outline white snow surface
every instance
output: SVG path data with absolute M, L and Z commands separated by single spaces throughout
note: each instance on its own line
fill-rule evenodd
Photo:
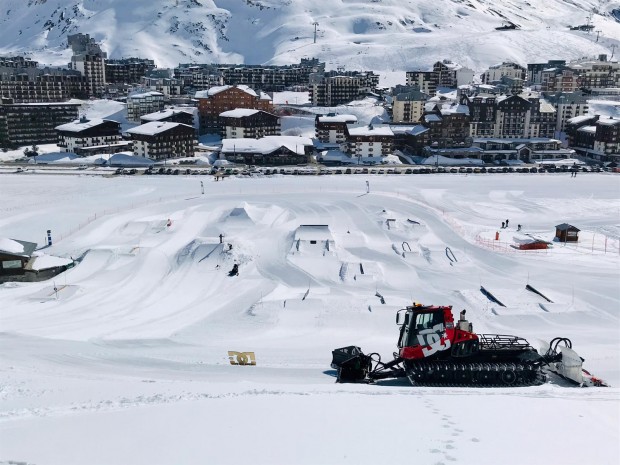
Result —
M 37 241 L 51 228 L 55 243 L 44 252 L 59 257 L 83 257 L 77 266 L 47 282 L 0 284 L 0 462 L 16 461 L 39 465 L 130 464 L 299 464 L 454 463 L 486 465 L 619 463 L 620 405 L 619 176 L 610 174 L 536 174 L 504 175 L 377 175 L 229 177 L 219 183 L 205 177 L 90 177 L 0 175 L 0 236 Z M 512 334 L 525 337 L 536 347 L 556 336 L 569 337 L 588 370 L 615 387 L 581 389 L 556 380 L 537 387 L 501 388 L 411 387 L 407 381 L 382 381 L 375 384 L 335 384 L 330 350 L 352 344 L 389 360 L 398 340 L 395 312 L 413 301 L 464 308 L 478 333 Z M 551 241 L 555 225 L 567 222 L 580 228 L 580 242 L 529 252 L 517 251 L 504 239 L 528 234 Z M 294 253 L 293 238 L 300 225 L 328 225 L 332 240 L 328 253 Z M 230 366 L 228 351 L 254 351 L 257 366 Z M 481 284 L 508 305 L 500 308 L 480 293 Z M 549 303 L 524 289 L 528 282 L 554 301 Z M 491 239 L 504 219 L 511 219 L 499 242 Z M 239 265 L 240 276 L 227 276 L 234 263 Z M 445 248 L 449 247 L 458 261 L 450 264 Z
M 154 59 L 159 67 L 175 67 L 179 62 L 273 64 L 297 63 L 303 57 L 317 57 L 327 62 L 329 68 L 345 67 L 383 70 L 383 85 L 390 85 L 390 73 L 412 69 L 425 69 L 439 59 L 445 58 L 480 72 L 492 65 L 508 60 L 521 63 L 546 61 L 553 58 L 577 58 L 605 53 L 611 56 L 612 46 L 620 43 L 620 25 L 609 13 L 620 5 L 617 0 L 468 0 L 345 0 L 334 2 L 323 0 L 275 0 L 245 1 L 217 0 L 77 0 L 69 3 L 65 0 L 2 0 L 0 53 L 27 53 L 44 64 L 65 64 L 70 61 L 71 50 L 66 48 L 67 35 L 79 32 L 87 33 L 98 40 L 111 58 L 138 56 Z M 597 42 L 597 34 L 570 30 L 569 26 L 585 25 L 591 12 L 593 29 L 602 31 Z M 520 25 L 520 30 L 497 31 L 506 20 Z M 318 22 L 316 44 L 314 38 L 314 22 Z

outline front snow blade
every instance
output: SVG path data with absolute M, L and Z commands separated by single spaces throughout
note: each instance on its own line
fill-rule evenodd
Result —
M 332 351 L 332 361 L 331 366 L 337 370 L 337 382 L 341 383 L 358 382 L 364 382 L 368 381 L 367 377 L 368 373 L 371 369 L 371 359 L 363 353 L 359 347 L 353 346 L 343 347 Z
M 561 356 L 561 360 L 551 364 L 552 370 L 561 376 L 580 385 L 584 382 L 582 370 L 582 364 L 583 362 L 580 356 L 573 350 L 567 347 L 558 347 Z
M 566 346 L 559 346 L 557 349 L 559 353 L 558 360 L 549 364 L 551 370 L 562 377 L 579 385 L 584 387 L 593 386 L 604 387 L 609 386 L 604 381 L 593 376 L 582 367 L 583 363 L 583 359 L 571 348 Z

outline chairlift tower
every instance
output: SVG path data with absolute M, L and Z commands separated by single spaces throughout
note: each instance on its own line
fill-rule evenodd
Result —
M 319 24 L 319 23 L 315 21 L 315 22 L 311 23 L 314 25 L 314 42 L 312 43 L 316 43 L 317 37 L 317 28 Z

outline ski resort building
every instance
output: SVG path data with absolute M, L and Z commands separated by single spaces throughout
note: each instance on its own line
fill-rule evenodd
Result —
M 582 116 L 573 117 L 566 121 L 565 130 L 566 134 L 568 137 L 568 145 L 576 150 L 580 155 L 587 155 L 591 152 L 593 152 L 596 132 L 596 123 L 600 117 L 599 115 L 580 115 Z
M 195 108 L 168 108 L 152 113 L 147 114 L 140 117 L 141 124 L 158 121 L 161 122 L 170 122 L 186 124 L 190 126 L 194 126 L 194 118 Z
M 554 136 L 557 120 L 555 107 L 537 93 L 521 94 L 522 95 L 501 96 L 482 94 L 471 97 L 465 96 L 461 97 L 461 103 L 469 107 L 470 121 L 470 131 L 471 137 L 510 138 L 549 138 Z
M 437 87 L 455 88 L 472 83 L 475 72 L 472 70 L 449 60 L 435 62 L 431 71 L 424 71 L 418 70 L 406 72 L 406 82 L 407 86 L 415 86 L 422 92 L 430 96 L 436 96 Z
M 280 118 L 274 114 L 259 110 L 253 109 L 240 108 L 224 112 L 219 115 L 223 128 L 223 137 L 229 139 L 248 138 L 257 139 L 268 136 L 279 136 L 281 131 Z
M 446 104 L 440 105 L 428 103 L 425 108 L 425 112 L 421 119 L 422 125 L 429 129 L 425 136 L 429 145 L 437 147 L 450 147 L 470 145 L 470 120 L 469 109 L 466 105 L 458 104 Z
M 400 92 L 396 93 L 393 98 L 392 113 L 392 121 L 396 123 L 416 123 L 420 121 L 424 112 L 424 107 L 429 97 L 429 95 L 414 88 L 407 88 Z
M 162 122 L 151 122 L 132 128 L 127 131 L 133 142 L 133 153 L 137 156 L 159 160 L 165 160 L 171 158 L 190 157 L 194 157 L 194 148 L 196 144 L 194 127 L 180 123 Z
M 620 87 L 620 64 L 616 61 L 608 61 L 606 54 L 598 55 L 598 59 L 585 59 L 569 63 L 566 68 L 580 77 L 578 83 L 580 88 L 590 90 L 612 88 Z
M 614 118 L 602 118 L 598 115 L 582 115 L 568 120 L 566 124 L 566 133 L 568 137 L 570 147 L 574 148 L 577 153 L 597 161 L 604 162 L 620 162 L 620 119 Z
M 311 139 L 305 137 L 287 136 L 268 136 L 260 139 L 223 139 L 220 154 L 220 159 L 225 159 L 231 162 L 252 165 L 291 165 L 304 164 L 309 162 L 313 149 L 313 143 Z
M 565 131 L 567 121 L 575 117 L 588 114 L 589 107 L 588 102 L 588 94 L 582 91 L 578 90 L 579 91 L 571 92 L 545 93 L 543 94 L 546 101 L 553 105 L 556 111 L 556 120 L 555 131 Z
M 381 163 L 382 157 L 386 156 L 392 152 L 394 136 L 392 130 L 388 127 L 380 127 L 376 128 L 371 125 L 367 126 L 347 129 L 347 136 L 348 150 L 352 157 L 356 157 L 366 163 Z
M 223 131 L 223 122 L 220 116 L 224 112 L 241 108 L 248 109 L 261 110 L 269 113 L 273 113 L 273 107 L 271 99 L 268 95 L 262 92 L 258 93 L 244 85 L 235 86 L 226 85 L 222 86 L 213 87 L 206 91 L 199 91 L 195 93 L 195 97 L 198 101 L 199 127 L 199 133 L 204 134 L 208 133 L 219 134 Z
M 620 119 L 612 118 L 601 118 L 596 123 L 596 131 L 593 152 L 599 159 L 620 162 Z
M 556 68 L 562 69 L 566 64 L 566 60 L 551 60 L 546 63 L 532 63 L 527 65 L 527 80 L 528 84 L 536 86 L 542 84 L 542 72 L 547 69 Z
M 86 148 L 91 148 L 95 146 L 104 145 L 108 146 L 116 143 L 122 140 L 120 123 L 112 120 L 102 119 L 94 119 L 90 120 L 83 116 L 81 119 L 55 127 L 58 135 L 58 146 L 62 148 L 62 151 L 79 154 L 79 149 Z
M 495 139 L 475 138 L 469 147 L 438 148 L 434 147 L 425 147 L 423 152 L 426 157 L 437 156 L 455 159 L 469 158 L 479 160 L 485 163 L 506 162 L 512 160 L 518 160 L 528 163 L 537 161 L 563 159 L 574 158 L 575 150 L 562 148 L 560 140 L 541 138 L 515 139 Z
M 347 128 L 351 125 L 357 123 L 357 117 L 353 115 L 330 113 L 326 115 L 317 115 L 315 118 L 315 123 L 316 137 L 321 143 L 328 144 L 345 144 L 346 142 Z
M 76 34 L 68 36 L 68 45 L 72 48 L 73 54 L 69 64 L 69 68 L 80 72 L 85 79 L 89 96 L 101 97 L 104 93 L 106 82 L 105 67 L 106 53 L 102 51 L 99 45 L 96 41 L 87 34 Z
M 155 64 L 153 60 L 133 57 L 132 58 L 118 59 L 105 59 L 105 74 L 107 83 L 116 84 L 136 84 L 141 82 L 141 80 L 147 73 L 155 68 Z
M 159 68 L 148 71 L 141 79 L 140 86 L 147 91 L 153 91 L 163 93 L 167 100 L 171 97 L 179 96 L 182 94 L 183 88 L 182 81 L 174 77 L 172 69 L 164 68 Z
M 481 77 L 482 82 L 486 84 L 500 81 L 504 77 L 508 77 L 523 80 L 525 80 L 527 75 L 527 69 L 513 62 L 503 62 L 503 63 L 496 65 L 490 67 Z
M 182 80 L 184 86 L 190 87 L 196 90 L 206 90 L 214 86 L 228 85 L 235 86 L 248 86 L 254 89 L 266 92 L 275 92 L 284 90 L 291 87 L 307 85 L 310 74 L 325 71 L 325 63 L 321 62 L 315 58 L 302 58 L 299 64 L 286 65 L 282 66 L 272 65 L 268 66 L 262 65 L 228 64 L 182 64 L 174 70 L 175 76 Z
M 165 102 L 165 98 L 163 94 L 159 92 L 152 91 L 150 92 L 144 92 L 132 94 L 127 97 L 127 120 L 135 122 L 140 122 L 140 118 L 145 115 L 160 111 L 164 109 Z
M 327 107 L 348 103 L 354 100 L 362 98 L 370 93 L 374 93 L 379 82 L 379 76 L 371 72 L 345 71 L 331 71 L 323 73 L 317 73 L 311 74 L 309 78 L 310 100 L 313 106 Z
M 14 68 L 7 72 L 0 71 L 0 97 L 11 98 L 16 103 L 34 103 L 67 101 L 72 98 L 78 98 L 83 99 L 88 98 L 88 92 L 86 80 L 76 71 L 46 68 L 29 69 L 22 72 L 15 72 Z
M 33 103 L 22 104 L 18 103 L 13 103 L 11 99 L 0 99 L 0 147 L 10 147 L 57 142 L 57 134 L 55 128 L 59 125 L 72 122 L 78 118 L 78 112 L 81 102 Z
M 433 71 L 437 77 L 437 85 L 441 87 L 456 88 L 461 85 L 472 83 L 475 72 L 474 71 L 459 64 L 451 62 L 450 60 L 442 60 L 444 61 L 436 62 L 433 66 Z
M 410 71 L 406 73 L 406 86 L 415 87 L 425 94 L 431 96 L 435 96 L 436 94 L 438 83 L 438 75 L 433 71 Z

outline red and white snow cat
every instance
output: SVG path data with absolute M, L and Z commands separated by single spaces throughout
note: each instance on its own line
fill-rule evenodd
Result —
M 583 359 L 573 350 L 571 341 L 566 338 L 554 338 L 540 355 L 524 338 L 505 335 L 473 333 L 472 324 L 465 319 L 465 309 L 461 312 L 459 321 L 454 321 L 451 306 L 425 306 L 414 304 L 398 311 L 396 317 L 396 323 L 400 328 L 398 351 L 391 362 L 382 362 L 379 354 L 373 353 L 366 355 L 355 345 L 334 350 L 331 367 L 337 369 L 337 382 L 372 382 L 380 379 L 406 377 L 416 386 L 530 386 L 543 384 L 546 380 L 546 373 L 551 372 L 581 386 L 607 386 L 602 380 L 594 377 L 582 368 Z

